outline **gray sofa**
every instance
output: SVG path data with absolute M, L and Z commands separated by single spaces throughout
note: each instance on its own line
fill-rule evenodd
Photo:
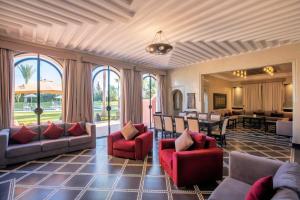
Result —
M 231 152 L 229 159 L 229 176 L 222 181 L 220 185 L 216 188 L 210 196 L 208 200 L 244 200 L 248 191 L 253 183 L 260 178 L 271 175 L 274 177 L 275 174 L 279 168 L 284 162 L 264 158 L 243 153 L 237 152 Z M 290 197 L 285 199 L 293 199 L 298 200 L 297 193 L 291 190 L 286 188 L 281 188 L 283 189 L 278 189 L 272 199 L 273 200 L 284 199 L 282 198 L 288 196 Z M 294 198 L 290 198 L 291 195 Z
M 42 133 L 49 125 L 42 125 L 27 127 L 30 129 L 39 134 L 29 143 L 25 144 L 18 144 L 14 143 L 11 139 L 12 134 L 19 130 L 21 128 L 16 128 L 4 129 L 0 130 L 0 168 L 4 168 L 8 165 L 31 160 L 45 157 L 88 148 L 95 148 L 96 144 L 96 128 L 94 124 L 88 123 L 80 122 L 80 124 L 85 130 L 87 134 L 80 136 L 76 136 L 76 137 L 69 135 L 67 131 L 73 124 L 69 123 L 56 124 L 65 130 L 61 138 L 55 139 L 49 139 L 45 138 Z
M 280 120 L 276 122 L 276 134 L 282 136 L 292 137 L 293 135 L 293 121 L 280 121 Z

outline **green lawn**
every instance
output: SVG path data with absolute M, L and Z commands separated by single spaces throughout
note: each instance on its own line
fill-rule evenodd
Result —
M 31 124 L 35 124 L 37 121 L 37 117 L 35 113 L 31 111 L 27 111 L 29 112 L 14 112 L 14 117 L 16 121 L 20 124 L 30 125 Z M 61 117 L 61 111 L 46 111 L 48 112 L 44 112 L 41 116 L 41 122 L 54 121 L 59 121 Z

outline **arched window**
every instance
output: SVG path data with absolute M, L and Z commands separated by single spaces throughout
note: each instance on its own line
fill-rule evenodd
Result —
M 98 131 L 98 137 L 102 136 L 106 136 L 108 134 L 112 131 L 118 130 L 120 127 L 120 79 L 119 72 L 117 69 L 110 66 L 97 66 L 93 71 L 93 102 L 94 120 L 97 124 L 98 127 L 102 127 L 101 131 Z
M 14 107 L 14 125 L 29 125 L 60 121 L 62 112 L 61 106 L 62 104 L 62 66 L 54 59 L 44 55 L 29 53 L 15 55 L 14 59 L 15 67 L 15 74 Z
M 152 115 L 156 112 L 156 102 L 157 86 L 157 82 L 155 76 L 152 74 L 144 74 L 143 77 L 143 92 L 142 90 L 143 98 L 143 122 L 149 126 L 150 127 L 152 127 L 152 123 L 153 123 L 152 119 Z

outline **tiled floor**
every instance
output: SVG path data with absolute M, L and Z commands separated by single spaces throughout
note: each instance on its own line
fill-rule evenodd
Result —
M 166 199 L 172 200 L 207 199 L 218 183 L 198 185 L 188 188 L 177 188 L 161 168 L 159 164 L 157 150 L 157 141 L 154 142 L 153 153 L 147 157 L 144 161 L 137 161 L 106 156 L 106 138 L 97 139 L 97 149 L 85 150 L 57 156 L 24 163 L 20 165 L 10 166 L 6 169 L 0 171 L 0 181 L 7 179 L 16 178 L 16 184 L 15 195 L 16 199 L 29 200 L 40 200 L 47 199 L 53 200 L 62 199 L 66 200 L 70 199 L 119 199 L 123 200 L 142 199 L 149 199 L 153 200 Z M 262 131 L 258 130 L 244 129 L 239 127 L 234 130 L 228 130 L 227 145 L 224 149 L 224 178 L 228 173 L 228 151 L 235 150 L 241 151 L 255 155 L 282 160 L 289 160 L 290 154 L 289 140 L 285 138 L 276 138 L 272 135 L 265 135 Z

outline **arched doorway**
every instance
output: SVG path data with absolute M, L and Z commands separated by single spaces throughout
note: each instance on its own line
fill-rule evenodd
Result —
M 172 94 L 173 105 L 174 115 L 178 115 L 181 111 L 182 112 L 183 96 L 181 91 L 177 89 L 173 91 Z
M 143 89 L 142 93 L 143 97 L 143 123 L 147 124 L 150 127 L 152 127 L 153 122 L 152 117 L 153 113 L 157 112 L 156 111 L 156 104 L 157 86 L 157 82 L 155 76 L 152 74 L 144 74 L 143 77 Z
M 120 77 L 119 72 L 116 68 L 109 66 L 97 66 L 93 71 L 93 104 L 94 120 L 97 125 L 97 137 L 106 136 L 112 132 L 119 130 L 120 126 Z
M 14 62 L 15 67 L 14 92 L 14 125 L 29 125 L 53 122 L 61 121 L 62 107 L 62 66 L 54 59 L 45 55 L 30 53 L 24 53 L 15 55 Z

